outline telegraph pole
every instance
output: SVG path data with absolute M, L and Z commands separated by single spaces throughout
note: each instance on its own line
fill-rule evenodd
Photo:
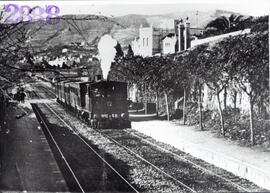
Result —
M 196 12 L 196 24 L 197 26 L 196 26 L 198 30 L 198 10 Z

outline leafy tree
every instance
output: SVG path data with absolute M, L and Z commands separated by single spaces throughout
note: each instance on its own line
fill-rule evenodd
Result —
M 172 87 L 173 83 L 172 81 L 171 70 L 173 67 L 173 63 L 171 59 L 160 57 L 150 57 L 146 59 L 148 68 L 145 68 L 143 80 L 148 84 L 149 88 L 155 92 L 156 98 L 156 102 L 157 112 L 158 114 L 159 98 L 160 93 L 164 93 L 165 98 L 166 100 L 166 104 L 167 118 L 169 121 L 169 115 L 170 115 L 169 111 L 168 98 L 168 93 L 172 91 Z
M 230 72 L 231 74 L 230 67 L 230 62 L 229 65 L 226 65 L 228 60 L 227 53 L 228 50 L 223 49 L 220 45 L 219 45 L 212 48 L 211 49 L 209 55 L 210 56 L 207 61 L 209 66 L 208 66 L 210 70 L 205 70 L 204 76 L 205 82 L 207 85 L 213 92 L 216 95 L 218 104 L 218 108 L 220 117 L 221 129 L 221 133 L 224 137 L 225 135 L 224 120 L 223 110 L 222 109 L 220 97 L 220 93 L 225 90 L 229 82 L 230 78 Z M 224 67 L 226 66 L 227 68 Z
M 203 131 L 202 102 L 202 89 L 203 85 L 207 85 L 215 96 L 217 98 L 221 129 L 221 133 L 225 136 L 224 111 L 221 104 L 220 94 L 228 88 L 236 93 L 241 89 L 249 97 L 250 107 L 250 128 L 251 134 L 250 139 L 252 144 L 254 144 L 254 105 L 263 106 L 269 99 L 269 59 L 268 30 L 259 31 L 250 35 L 245 35 L 227 38 L 218 43 L 209 45 L 201 45 L 197 47 L 179 54 L 169 55 L 165 57 L 151 57 L 143 58 L 138 56 L 134 57 L 123 57 L 116 62 L 112 70 L 112 75 L 116 77 L 132 84 L 136 84 L 141 91 L 149 90 L 154 92 L 158 95 L 164 94 L 167 102 L 166 107 L 169 120 L 168 96 L 174 94 L 176 90 L 184 89 L 184 93 L 183 112 L 184 110 L 183 120 L 185 124 L 185 101 L 194 89 L 194 99 L 197 100 L 200 126 Z M 226 107 L 226 96 L 225 94 L 224 107 Z M 234 106 L 236 108 L 236 99 Z
M 252 20 L 246 23 L 252 23 L 248 26 L 251 26 L 251 32 L 264 32 L 269 30 L 269 16 L 263 16 L 259 17 L 255 20 L 254 21 Z
M 236 29 L 241 22 L 243 17 L 242 15 L 238 15 L 232 14 L 228 17 L 224 16 L 221 16 L 211 21 L 206 25 L 206 29 L 209 28 L 213 28 L 218 31 L 229 31 L 231 29 Z
M 130 58 L 134 57 L 134 53 L 130 44 L 128 47 L 128 49 L 127 53 L 126 58 Z
M 118 41 L 115 47 L 116 51 L 115 59 L 116 57 L 116 59 L 121 58 L 125 55 L 124 54 L 122 50 L 122 48 L 119 42 Z
M 200 129 L 203 130 L 203 126 L 202 121 L 203 123 L 202 110 L 202 89 L 203 85 L 205 82 L 205 73 L 209 68 L 208 64 L 208 59 L 209 53 L 206 53 L 207 49 L 207 45 L 199 45 L 199 46 L 189 52 L 184 58 L 184 63 L 185 63 L 188 70 L 188 75 L 190 79 L 194 81 L 194 87 L 196 91 L 195 95 L 196 94 L 198 103 L 199 119 Z
M 188 73 L 188 66 L 186 66 L 186 64 L 184 60 L 184 56 L 183 55 L 179 55 L 174 58 L 175 68 L 174 78 L 175 80 L 175 86 L 177 90 L 183 89 L 183 123 L 185 126 L 186 122 L 186 108 L 187 94 L 190 90 L 190 89 L 192 82 Z
M 252 145 L 255 144 L 254 137 L 254 104 L 258 98 L 266 92 L 269 97 L 269 90 L 265 88 L 267 88 L 269 84 L 269 54 L 268 33 L 258 33 L 260 34 L 251 35 L 247 36 L 247 35 L 234 38 L 230 42 L 231 44 L 236 43 L 231 49 L 231 57 L 234 68 L 237 73 L 234 74 L 234 78 L 238 83 L 240 88 L 246 93 L 249 98 L 250 125 L 250 140 Z

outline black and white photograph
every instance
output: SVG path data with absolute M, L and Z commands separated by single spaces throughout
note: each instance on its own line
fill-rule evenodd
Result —
M 270 105 L 269 24 L 270 0 L 241 0 L 237 1 L 191 0 L 100 0 L 18 1 L 0 1 L 0 193 L 45 193 L 60 192 L 107 193 L 195 193 L 228 193 L 249 192 L 270 193 Z

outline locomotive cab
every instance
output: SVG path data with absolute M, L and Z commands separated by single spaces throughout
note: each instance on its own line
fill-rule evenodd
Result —
M 96 82 L 89 85 L 89 89 L 88 89 L 90 101 L 89 102 L 89 106 L 91 114 L 90 113 L 91 118 L 98 122 L 97 127 L 102 129 L 105 128 L 125 128 L 130 127 L 130 122 L 128 119 L 128 115 L 127 92 L 127 84 L 122 82 L 110 81 L 99 81 L 101 82 Z

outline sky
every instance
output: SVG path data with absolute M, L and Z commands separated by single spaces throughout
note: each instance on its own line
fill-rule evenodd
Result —
M 71 14 L 99 14 L 109 16 L 119 16 L 129 14 L 142 14 L 146 15 L 163 14 L 175 12 L 191 10 L 206 11 L 216 9 L 220 9 L 224 10 L 237 12 L 248 15 L 256 16 L 269 15 L 270 11 L 270 0 L 203 0 L 124 0 L 115 0 L 77 1 L 73 0 L 59 1 L 1 1 L 0 4 L 6 4 L 11 3 L 23 5 L 32 5 L 30 6 L 39 5 L 39 6 L 46 5 L 57 5 L 60 9 L 60 15 Z

